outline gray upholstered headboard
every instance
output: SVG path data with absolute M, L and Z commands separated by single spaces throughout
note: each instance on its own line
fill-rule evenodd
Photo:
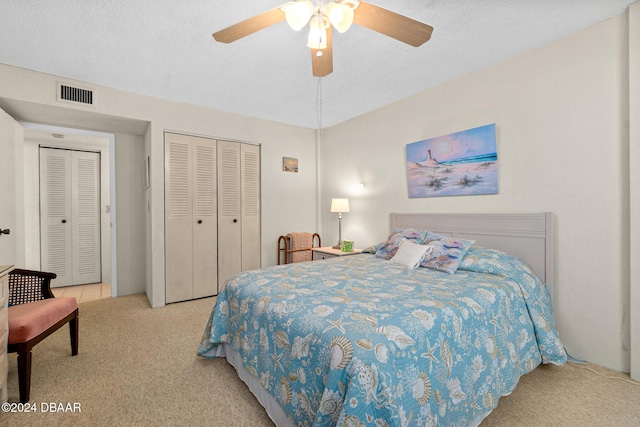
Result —
M 414 214 L 391 213 L 391 229 L 398 228 L 414 228 L 420 230 L 428 230 L 438 234 L 472 240 L 476 240 L 476 245 L 498 249 L 517 256 L 527 262 L 542 281 L 552 293 L 553 279 L 553 213 L 515 213 L 511 214 L 465 213 L 440 214 L 422 213 Z

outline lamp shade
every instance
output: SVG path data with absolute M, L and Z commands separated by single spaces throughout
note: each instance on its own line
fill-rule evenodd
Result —
M 327 26 L 327 22 L 325 22 L 326 17 L 319 15 L 315 15 L 311 20 L 309 24 L 309 31 L 307 47 L 315 49 L 325 49 L 327 46 L 327 34 L 326 30 Z
M 313 7 L 310 2 L 306 1 L 299 1 L 286 4 L 284 8 L 286 20 L 290 27 L 296 31 L 301 30 L 307 23 L 311 17 L 313 13 Z
M 354 9 L 344 4 L 332 2 L 327 5 L 326 9 L 326 13 L 330 22 L 340 33 L 344 33 L 352 25 L 354 18 Z
M 349 203 L 348 199 L 332 199 L 331 208 L 330 212 L 339 213 L 343 213 L 350 212 L 349 207 Z

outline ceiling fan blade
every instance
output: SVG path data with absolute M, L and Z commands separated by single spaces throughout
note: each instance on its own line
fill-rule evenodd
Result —
M 354 17 L 354 23 L 413 46 L 418 47 L 430 39 L 433 27 L 418 21 L 377 6 L 361 1 L 355 12 Z
M 318 77 L 323 77 L 333 72 L 332 47 L 332 33 L 331 26 L 329 26 L 326 31 L 327 35 L 327 47 L 322 50 L 315 49 L 311 49 L 312 60 L 312 64 L 313 76 Z M 322 52 L 321 56 L 316 55 L 318 52 Z
M 268 11 L 219 31 L 213 34 L 213 37 L 217 42 L 230 43 L 261 30 L 285 20 L 285 14 L 278 6 Z

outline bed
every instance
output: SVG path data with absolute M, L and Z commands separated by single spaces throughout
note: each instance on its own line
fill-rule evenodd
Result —
M 542 363 L 566 363 L 566 355 L 555 327 L 551 305 L 553 270 L 553 214 L 391 214 L 391 238 L 361 254 L 318 261 L 278 266 L 245 272 L 230 278 L 217 299 L 197 353 L 205 357 L 226 357 L 278 426 L 334 426 L 478 425 L 496 406 L 499 398 L 512 392 L 521 377 Z M 384 258 L 385 251 L 396 244 L 409 247 L 408 241 L 434 249 L 441 242 L 459 258 L 453 271 L 440 255 L 431 259 L 440 263 L 412 268 L 396 263 L 395 256 Z

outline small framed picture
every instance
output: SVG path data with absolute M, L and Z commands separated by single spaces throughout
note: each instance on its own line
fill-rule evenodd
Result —
M 298 159 L 296 158 L 287 157 L 283 157 L 282 170 L 286 172 L 292 172 L 297 173 L 298 171 Z

